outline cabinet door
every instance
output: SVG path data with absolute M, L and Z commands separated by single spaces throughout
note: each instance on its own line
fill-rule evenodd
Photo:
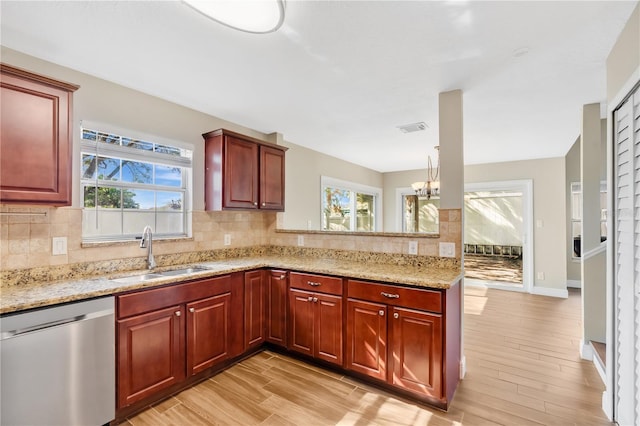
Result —
M 383 304 L 368 302 L 352 299 L 348 299 L 347 305 L 346 358 L 346 368 L 350 370 L 386 381 L 387 337 L 387 306 Z
M 179 382 L 185 378 L 184 358 L 183 311 L 179 305 L 118 321 L 118 353 L 117 360 L 118 382 L 118 407 L 124 407 L 154 394 L 159 391 Z
M 284 211 L 285 159 L 285 153 L 281 150 L 265 146 L 260 146 L 260 208 L 270 210 Z
M 259 192 L 258 181 L 258 145 L 254 143 L 230 136 L 225 136 L 223 194 L 223 208 L 242 208 L 257 209 Z
M 2 64 L 2 71 L 0 75 L 2 107 L 0 111 L 0 188 L 0 202 L 34 203 L 59 206 L 71 205 L 71 160 L 72 92 L 79 87 L 59 82 Z
M 295 351 L 311 356 L 314 356 L 314 303 L 313 301 L 314 297 L 313 293 L 301 290 L 289 289 L 289 330 L 290 334 L 289 339 L 289 349 Z
M 340 365 L 343 363 L 343 322 L 342 297 L 315 293 L 314 297 L 318 298 L 314 305 L 315 314 L 314 337 L 314 357 Z
M 279 270 L 268 271 L 266 285 L 266 341 L 285 347 L 287 343 L 287 272 Z
M 264 289 L 263 270 L 245 273 L 244 284 L 244 349 L 245 351 L 252 347 L 260 345 L 264 341 L 265 333 L 265 296 Z
M 442 320 L 441 315 L 401 308 L 392 308 L 392 318 L 390 319 L 391 365 L 392 374 L 390 380 L 391 384 L 402 387 L 415 392 L 438 398 L 442 398 Z
M 230 293 L 219 295 L 188 304 L 187 305 L 187 374 L 191 376 L 212 366 L 228 358 L 229 354 L 230 303 L 231 299 Z

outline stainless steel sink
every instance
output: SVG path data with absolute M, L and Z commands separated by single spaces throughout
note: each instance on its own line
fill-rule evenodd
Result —
M 166 271 L 157 273 L 163 276 L 169 276 L 182 275 L 195 273 L 205 271 L 209 269 L 204 267 L 199 267 L 195 266 L 197 267 L 192 267 L 173 270 Z
M 191 267 L 172 270 L 161 272 L 155 272 L 151 273 L 139 274 L 117 278 L 111 279 L 111 280 L 119 283 L 128 284 L 141 282 L 149 280 L 154 279 L 172 276 L 182 275 L 186 275 L 203 271 L 208 270 L 208 268 L 195 266 L 196 267 Z
M 113 281 L 126 284 L 146 281 L 152 279 L 161 278 L 165 275 L 154 273 L 147 273 L 149 274 L 136 275 L 118 278 L 110 279 Z

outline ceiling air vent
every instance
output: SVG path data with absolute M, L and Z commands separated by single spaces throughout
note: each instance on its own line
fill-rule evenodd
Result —
M 413 123 L 400 126 L 396 126 L 401 132 L 405 133 L 409 133 L 419 131 L 423 131 L 427 129 L 429 127 L 423 122 L 416 122 L 418 123 Z

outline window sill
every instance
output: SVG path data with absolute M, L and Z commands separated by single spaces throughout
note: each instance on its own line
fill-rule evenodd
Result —
M 103 241 L 81 242 L 81 248 L 111 247 L 123 246 L 127 246 L 133 244 L 139 245 L 141 240 L 137 238 L 136 240 L 116 241 Z M 169 241 L 173 242 L 188 241 L 194 241 L 193 237 L 164 237 L 158 238 L 154 237 L 153 240 L 154 243 L 158 242 Z

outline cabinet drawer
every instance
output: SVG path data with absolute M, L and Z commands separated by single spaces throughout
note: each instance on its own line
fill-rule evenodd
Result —
M 182 284 L 177 284 L 159 288 L 139 291 L 137 292 L 118 296 L 117 301 L 117 314 L 118 318 L 122 318 L 163 308 L 168 306 L 181 304 L 198 299 L 209 297 L 230 292 L 231 286 L 230 276 L 226 275 L 218 277 Z
M 304 290 L 308 290 L 337 295 L 342 295 L 343 293 L 342 278 L 324 276 L 322 275 L 308 274 L 292 272 L 290 275 L 290 287 Z
M 438 291 L 422 289 L 418 289 L 354 280 L 349 280 L 347 285 L 348 297 L 358 299 L 388 304 L 388 305 L 406 307 L 421 310 L 442 313 L 442 294 Z

